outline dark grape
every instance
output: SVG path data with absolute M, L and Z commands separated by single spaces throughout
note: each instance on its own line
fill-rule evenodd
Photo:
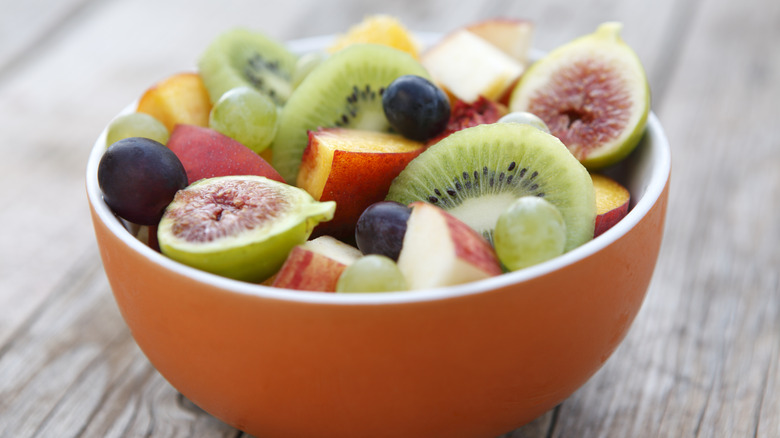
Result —
M 187 186 L 187 178 L 185 169 L 175 154 L 161 143 L 147 138 L 131 137 L 112 144 L 106 151 L 101 159 L 98 169 L 98 182 L 107 205 L 119 216 L 131 222 L 142 225 L 153 225 L 158 223 L 166 207 L 172 200 L 177 191 Z
M 411 209 L 400 203 L 389 201 L 381 201 L 373 204 L 364 210 L 357 222 L 355 234 L 357 246 L 363 254 L 377 254 L 386 256 L 397 262 L 402 245 L 407 226 L 407 221 L 411 213 Z
M 436 136 L 444 130 L 450 117 L 450 107 L 448 98 L 442 90 L 426 79 L 416 75 L 404 75 L 393 81 L 383 93 L 382 100 L 384 112 L 391 126 L 402 135 L 410 139 L 418 141 L 426 141 Z

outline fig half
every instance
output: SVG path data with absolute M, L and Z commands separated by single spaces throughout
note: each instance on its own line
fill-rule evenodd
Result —
M 510 111 L 528 111 L 540 117 L 548 126 L 552 134 L 559 138 L 582 164 L 589 169 L 599 169 L 620 161 L 636 147 L 643 133 L 650 107 L 650 90 L 644 69 L 637 55 L 620 37 L 622 23 L 608 22 L 599 26 L 594 33 L 576 39 L 554 50 L 531 66 L 521 78 L 510 99 Z
M 306 241 L 314 227 L 320 222 L 330 220 L 335 210 L 335 202 L 317 202 L 304 190 L 260 176 L 225 176 L 203 179 L 178 192 L 162 217 L 158 229 L 159 246 L 163 254 L 179 262 L 208 272 L 243 281 L 260 282 L 270 277 L 281 267 L 292 248 Z

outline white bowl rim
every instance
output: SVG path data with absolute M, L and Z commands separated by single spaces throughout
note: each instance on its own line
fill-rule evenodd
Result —
M 531 267 L 490 278 L 460 285 L 428 289 L 387 293 L 361 293 L 341 294 L 294 290 L 271 287 L 230 279 L 193 268 L 175 261 L 155 251 L 133 236 L 116 217 L 103 200 L 97 180 L 97 168 L 105 147 L 106 129 L 100 134 L 90 153 L 86 169 L 86 189 L 88 198 L 98 217 L 113 234 L 134 251 L 166 269 L 199 282 L 205 283 L 225 291 L 276 300 L 331 305 L 366 305 L 399 304 L 447 299 L 487 292 L 540 277 L 580 261 L 602 250 L 632 230 L 648 213 L 660 198 L 670 176 L 671 164 L 670 145 L 657 116 L 651 111 L 648 116 L 645 137 L 642 141 L 643 145 L 651 144 L 653 148 L 650 154 L 652 161 L 650 165 L 651 173 L 639 200 L 622 220 L 598 237 L 562 255 Z M 288 46 L 297 53 L 323 48 L 332 36 L 319 36 L 289 41 Z M 418 32 L 418 36 L 422 42 L 430 42 L 442 36 L 438 33 Z M 134 111 L 135 103 L 125 108 L 119 115 Z M 531 56 L 539 56 L 542 52 L 534 50 Z

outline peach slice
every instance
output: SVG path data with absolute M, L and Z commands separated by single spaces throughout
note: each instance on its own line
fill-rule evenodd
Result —
M 341 36 L 327 49 L 331 54 L 350 45 L 358 43 L 369 43 L 385 45 L 408 53 L 417 60 L 419 56 L 419 44 L 411 32 L 396 18 L 389 15 L 379 14 L 365 17 L 363 21 L 351 27 L 347 33 Z
M 325 128 L 309 132 L 309 143 L 304 151 L 296 185 L 310 193 L 314 199 L 322 201 L 336 200 L 337 208 L 333 220 L 321 224 L 314 232 L 316 236 L 325 234 L 349 241 L 354 240 L 354 229 L 360 214 L 373 203 L 384 200 L 392 181 L 406 166 L 409 162 L 424 150 L 424 145 L 395 134 L 338 128 Z
M 328 292 L 335 292 L 338 280 L 344 269 L 363 255 L 358 249 L 329 236 L 321 236 L 295 247 L 290 253 L 281 269 L 276 275 L 271 286 L 289 289 Z
M 409 204 L 412 209 L 398 262 L 398 266 L 406 279 L 410 289 L 419 289 L 454 285 L 492 277 L 502 273 L 500 263 L 492 246 L 478 233 L 461 221 L 437 206 L 419 201 Z
M 597 213 L 595 225 L 594 237 L 598 236 L 616 224 L 628 213 L 630 197 L 630 192 L 623 186 L 616 181 L 606 176 L 599 174 L 591 174 L 594 187 L 597 209 Z
M 233 139 L 209 128 L 178 123 L 172 132 L 167 147 L 174 152 L 184 166 L 188 179 L 189 184 L 204 178 L 234 175 L 252 175 L 263 176 L 279 182 L 285 182 L 274 168 L 259 155 L 247 147 Z
M 151 115 L 163 123 L 169 131 L 173 130 L 176 124 L 187 124 L 207 127 L 209 120 L 209 114 L 212 105 L 207 91 L 199 75 L 191 72 L 184 72 L 168 77 L 150 88 L 142 95 L 139 101 L 137 111 Z

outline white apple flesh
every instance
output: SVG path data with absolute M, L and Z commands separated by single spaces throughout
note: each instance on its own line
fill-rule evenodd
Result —
M 504 18 L 486 19 L 465 27 L 467 30 L 489 42 L 505 53 L 518 61 L 524 66 L 528 66 L 528 57 L 531 49 L 534 26 L 532 22 L 527 20 Z
M 481 96 L 496 101 L 512 86 L 524 71 L 524 67 L 521 63 L 482 38 L 467 30 L 461 29 L 449 35 L 423 54 L 421 61 L 437 83 L 459 99 L 468 103 L 474 102 Z
M 274 279 L 272 286 L 289 289 L 328 292 L 335 292 L 338 279 L 345 268 L 363 255 L 358 249 L 329 236 L 320 236 L 295 247 Z
M 398 266 L 406 279 L 410 289 L 422 289 L 454 285 L 478 280 L 501 274 L 501 267 L 493 248 L 482 236 L 467 225 L 440 208 L 423 202 L 415 202 L 411 204 L 412 212 L 407 223 L 407 229 L 398 261 Z

